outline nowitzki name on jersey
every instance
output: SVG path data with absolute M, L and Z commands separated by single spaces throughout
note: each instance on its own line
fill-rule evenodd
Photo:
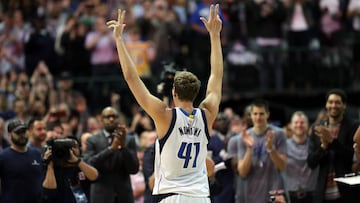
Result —
M 198 137 L 201 132 L 201 129 L 197 127 L 183 126 L 184 127 L 179 127 L 178 129 L 180 134 L 182 135 L 180 136 L 187 135 L 194 136 Z

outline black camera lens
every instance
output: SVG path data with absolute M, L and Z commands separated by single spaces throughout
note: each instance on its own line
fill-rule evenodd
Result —
M 52 160 L 53 160 L 55 165 L 61 166 L 65 164 L 70 157 L 70 149 L 77 146 L 77 142 L 73 139 L 67 138 L 62 138 L 58 139 L 55 139 L 47 142 L 48 147 L 52 149 Z

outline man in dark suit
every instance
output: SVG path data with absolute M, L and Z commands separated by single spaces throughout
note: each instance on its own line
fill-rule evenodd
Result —
M 310 168 L 314 168 L 319 167 L 319 174 L 317 182 L 316 191 L 314 198 L 314 203 L 336 203 L 359 202 L 354 195 L 355 195 L 358 188 L 352 187 L 336 182 L 333 178 L 342 177 L 348 173 L 352 173 L 352 168 L 354 152 L 353 147 L 353 136 L 358 126 L 357 122 L 345 116 L 345 112 L 347 99 L 345 92 L 339 89 L 333 89 L 328 92 L 326 96 L 326 107 L 328 118 L 319 125 L 315 127 L 310 138 L 309 153 L 307 161 Z
M 125 136 L 113 136 L 113 132 L 119 129 L 119 114 L 115 108 L 107 107 L 102 110 L 101 119 L 104 128 L 97 134 L 88 138 L 86 142 L 87 149 L 84 155 L 84 160 L 95 167 L 99 172 L 98 180 L 91 185 L 90 200 L 91 203 L 134 203 L 130 179 L 130 174 L 136 174 L 139 169 L 139 162 L 136 155 L 136 144 L 135 139 L 131 139 L 131 137 Z

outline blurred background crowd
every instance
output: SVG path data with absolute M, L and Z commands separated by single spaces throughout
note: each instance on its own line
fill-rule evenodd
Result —
M 240 132 L 242 120 L 246 120 L 246 107 L 256 96 L 269 100 L 272 124 L 286 128 L 292 113 L 300 109 L 306 113 L 311 124 L 322 116 L 325 91 L 334 87 L 345 89 L 348 94 L 347 110 L 353 118 L 359 119 L 358 107 L 360 100 L 359 90 L 360 84 L 360 0 L 153 0 L 0 0 L 0 135 L 7 140 L 5 125 L 10 120 L 16 118 L 26 121 L 33 117 L 42 117 L 46 124 L 46 137 L 59 137 L 76 136 L 81 142 L 102 128 L 100 111 L 107 106 L 111 106 L 119 112 L 120 122 L 127 125 L 130 133 L 137 135 L 137 143 L 144 149 L 152 144 L 156 136 L 151 120 L 136 103 L 122 77 L 112 31 L 107 28 L 106 23 L 109 19 L 116 19 L 117 8 L 126 9 L 126 29 L 124 35 L 129 50 L 136 64 L 138 72 L 150 90 L 162 96 L 168 95 L 168 76 L 176 70 L 188 70 L 196 74 L 203 83 L 208 79 L 210 46 L 207 32 L 198 17 L 207 15 L 209 4 L 220 3 L 223 25 L 222 42 L 224 54 L 225 67 L 223 100 L 217 124 L 226 117 L 226 131 Z M 160 83 L 166 83 L 161 92 L 158 87 Z

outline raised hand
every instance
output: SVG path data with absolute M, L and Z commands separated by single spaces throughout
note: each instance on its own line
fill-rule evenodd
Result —
M 241 131 L 242 138 L 244 142 L 248 148 L 252 148 L 254 144 L 254 140 L 251 134 L 246 133 L 247 126 L 245 126 L 247 125 L 243 126 Z
M 214 7 L 213 3 L 210 7 L 210 11 L 209 18 L 207 21 L 204 17 L 200 17 L 200 19 L 204 24 L 206 28 L 210 34 L 215 34 L 220 33 L 220 32 L 222 28 L 222 22 L 219 16 L 219 4 L 216 4 Z
M 124 10 L 118 9 L 118 20 L 111 20 L 106 23 L 106 24 L 108 27 L 109 28 L 113 28 L 113 34 L 115 39 L 121 38 L 123 33 L 124 28 L 126 24 L 124 24 L 125 15 L 126 11 Z
M 332 136 L 329 128 L 325 126 L 320 125 L 315 127 L 315 134 L 319 137 L 321 142 L 321 146 L 326 149 L 328 145 L 332 143 L 334 139 L 333 136 Z
M 115 150 L 116 149 L 120 149 L 125 147 L 126 130 L 126 127 L 124 125 L 120 125 L 119 123 L 118 127 L 112 134 L 114 137 L 113 141 L 110 147 Z
M 273 139 L 275 134 L 273 130 L 269 130 L 268 132 L 267 130 L 266 137 L 266 148 L 270 153 L 273 149 Z

